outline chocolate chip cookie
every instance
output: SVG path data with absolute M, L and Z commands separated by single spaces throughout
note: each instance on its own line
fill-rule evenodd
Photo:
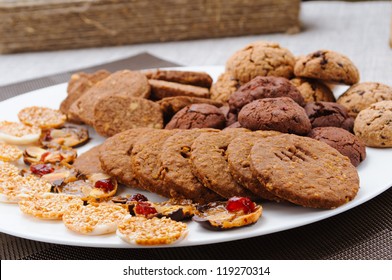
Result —
M 209 89 L 211 86 L 213 81 L 210 75 L 204 72 L 185 71 L 167 70 L 163 70 L 157 69 L 159 70 L 148 71 L 144 72 L 148 79 L 158 80 L 162 80 L 166 81 L 171 82 L 207 88 Z
M 226 151 L 229 144 L 234 138 L 244 133 L 249 133 L 242 129 L 229 129 L 229 130 L 216 133 L 203 133 L 198 137 L 196 139 L 192 145 L 191 161 L 192 167 L 192 173 L 208 188 L 225 198 L 229 198 L 235 196 L 256 197 L 249 190 L 238 184 L 231 174 L 228 165 Z
M 212 86 L 210 90 L 211 95 L 211 99 L 222 102 L 227 102 L 232 94 L 240 87 L 240 84 L 238 80 L 232 77 L 231 73 L 225 72 L 219 76 L 217 80 Z
M 348 57 L 336 52 L 328 50 L 319 50 L 297 59 L 294 69 L 295 76 L 299 77 L 319 79 L 325 81 L 352 85 L 359 82 L 360 77 L 358 69 Z
M 359 187 L 359 179 L 357 171 L 348 158 L 339 153 L 337 150 L 322 142 L 309 138 L 286 134 L 278 136 L 269 137 L 256 142 L 251 151 L 251 168 L 254 175 L 268 191 L 281 198 L 296 204 L 306 207 L 331 209 L 342 205 L 353 199 L 357 194 Z
M 279 132 L 271 131 L 257 131 L 255 132 L 250 132 L 245 134 L 241 134 L 231 141 L 227 148 L 227 152 L 228 164 L 230 172 L 234 179 L 241 185 L 247 188 L 259 197 L 263 199 L 278 201 L 282 199 L 277 197 L 268 191 L 267 191 L 265 187 L 261 186 L 259 181 L 254 177 L 250 168 L 250 153 L 254 143 L 264 138 L 276 136 L 281 134 Z
M 202 133 L 215 133 L 219 130 L 207 129 L 193 129 L 191 130 L 183 130 L 169 137 L 163 145 L 162 149 L 161 158 L 163 171 L 163 176 L 166 186 L 186 198 L 198 203 L 205 203 L 222 199 L 219 195 L 206 187 L 193 175 L 191 167 L 190 158 L 192 151 L 191 147 L 196 138 Z
M 352 132 L 354 123 L 354 119 L 349 116 L 347 109 L 343 106 L 339 104 L 332 102 L 312 102 L 307 104 L 304 108 L 308 116 L 313 128 L 318 127 L 339 127 L 351 132 Z
M 71 119 L 79 119 L 86 124 L 93 125 L 94 121 L 94 112 L 96 104 L 102 97 L 107 96 L 121 95 L 135 97 L 148 98 L 150 94 L 150 87 L 147 78 L 139 72 L 126 70 L 122 70 L 114 73 L 105 79 L 97 83 L 71 105 L 69 112 Z
M 355 118 L 360 111 L 368 107 L 372 104 L 385 100 L 392 100 L 392 87 L 381 83 L 371 82 L 365 82 L 363 83 L 359 83 L 351 87 L 344 93 L 338 98 L 337 103 L 338 103 L 344 106 L 348 109 L 350 116 Z
M 238 115 L 238 120 L 242 127 L 252 130 L 273 130 L 285 133 L 292 133 L 300 135 L 305 135 L 309 133 L 311 129 L 311 124 L 304 109 L 296 103 L 291 98 L 285 97 L 278 98 L 267 98 L 254 101 L 244 106 Z
M 60 110 L 63 114 L 68 115 L 68 112 L 72 104 L 86 92 L 94 85 L 100 81 L 106 78 L 110 75 L 110 72 L 104 70 L 100 70 L 91 74 L 89 73 L 80 72 L 72 75 L 67 88 L 67 96 L 65 100 L 63 100 L 60 106 Z M 78 120 L 73 120 L 76 121 Z
M 163 116 L 159 104 L 143 98 L 118 95 L 111 96 L 104 96 L 97 101 L 94 111 L 94 121 L 93 125 L 97 133 L 103 136 L 109 137 L 126 130 L 134 128 L 146 127 L 159 129 L 163 127 Z
M 262 77 L 260 76 L 253 79 L 249 82 L 240 87 L 238 90 L 231 95 L 228 102 L 230 106 L 231 111 L 237 113 L 241 110 L 242 107 L 251 102 L 255 100 L 266 98 L 288 97 L 291 98 L 301 106 L 304 106 L 305 104 L 304 100 L 301 94 L 296 87 L 291 84 L 289 80 L 279 77 Z
M 293 76 L 293 70 L 295 62 L 295 59 L 292 53 L 287 49 L 280 47 L 279 43 L 261 41 L 250 44 L 233 54 L 226 63 L 226 72 L 230 73 L 233 78 L 239 80 L 241 84 L 246 83 L 258 76 L 272 76 L 290 78 Z
M 355 135 L 359 138 L 364 142 L 366 146 L 373 147 L 379 147 L 381 148 L 392 147 L 392 100 L 383 101 L 370 105 L 370 107 L 361 111 L 355 120 L 354 127 Z
M 166 125 L 165 129 L 176 129 L 174 128 L 182 129 L 205 128 L 210 128 L 223 129 L 226 124 L 226 119 L 221 110 L 213 105 L 207 104 L 191 104 L 193 105 L 187 106 L 175 114 L 169 123 Z
M 297 77 L 289 81 L 300 91 L 300 92 L 304 99 L 305 103 L 319 101 L 334 102 L 336 101 L 332 91 L 328 86 L 320 81 L 312 79 L 302 78 Z
M 358 138 L 354 135 L 346 130 L 336 127 L 315 127 L 308 135 L 308 137 L 321 141 L 329 145 L 339 151 L 343 155 L 347 156 L 351 162 L 354 166 L 358 166 L 366 157 L 366 151 L 364 143 Z
M 178 130 L 153 130 L 146 133 L 139 138 L 134 145 L 131 154 L 131 168 L 133 168 L 135 176 L 138 181 L 143 188 L 149 191 L 156 193 L 165 197 L 171 197 L 176 198 L 182 196 L 174 192 L 164 184 L 163 175 L 163 171 L 161 159 L 162 148 L 166 140 L 171 136 L 178 132 Z
M 220 107 L 224 104 L 221 102 L 205 98 L 194 97 L 186 96 L 176 96 L 174 97 L 170 97 L 164 98 L 156 102 L 160 105 L 160 106 L 164 116 L 164 119 L 166 123 L 170 121 L 173 116 L 179 111 L 185 107 L 194 104 L 208 104 L 213 105 L 217 107 Z
M 101 146 L 102 145 L 99 145 L 94 147 L 82 154 L 77 157 L 73 164 L 73 165 L 78 171 L 87 176 L 98 173 L 104 173 L 103 169 L 101 167 L 101 163 L 99 159 L 99 150 Z
M 160 80 L 156 80 L 150 79 L 148 81 L 151 87 L 151 99 L 158 100 L 162 99 L 166 97 L 181 96 L 187 96 L 205 98 L 209 98 L 210 96 L 209 89 L 203 87 L 199 87 L 190 85 L 187 85 Z
M 128 186 L 133 187 L 142 188 L 137 180 L 136 180 L 134 171 L 131 164 L 131 155 L 134 145 L 138 139 L 138 138 L 152 130 L 148 128 L 137 128 L 121 132 L 105 140 L 100 149 L 99 150 L 99 160 L 100 160 L 102 169 L 108 174 L 116 178 L 120 182 Z

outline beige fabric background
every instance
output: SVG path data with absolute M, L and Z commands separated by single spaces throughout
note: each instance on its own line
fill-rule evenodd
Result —
M 31 53 L 27 53 L 11 55 L 0 55 L 0 85 L 10 84 L 15 82 L 107 62 L 146 51 L 161 58 L 173 61 L 183 65 L 223 65 L 229 56 L 236 50 L 248 43 L 257 40 L 273 40 L 290 49 L 296 55 L 304 54 L 322 48 L 335 50 L 347 55 L 357 64 L 361 72 L 363 81 L 378 81 L 392 84 L 392 50 L 389 46 L 389 40 L 392 5 L 391 1 L 349 3 L 351 2 L 320 1 L 302 3 L 301 19 L 304 31 L 295 35 L 281 34 L 263 35 L 231 38 L 149 44 L 144 44 L 129 46 L 100 48 L 66 51 Z

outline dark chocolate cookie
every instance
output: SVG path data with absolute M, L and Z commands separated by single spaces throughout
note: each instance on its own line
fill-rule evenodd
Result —
M 210 128 L 223 129 L 226 124 L 226 119 L 221 110 L 213 105 L 207 104 L 193 104 L 186 107 L 181 110 L 174 115 L 170 122 L 166 125 L 165 129 L 173 129 L 177 128 L 181 129 L 204 128 Z
M 348 111 L 345 107 L 339 104 L 332 102 L 312 102 L 307 104 L 304 108 L 308 116 L 313 128 L 318 127 L 339 127 L 352 132 L 354 124 L 354 119 L 348 115 Z
M 264 77 L 260 76 L 253 79 L 247 83 L 242 86 L 230 96 L 229 101 L 230 108 L 232 112 L 239 112 L 243 106 L 255 100 L 266 98 L 289 97 L 291 98 L 301 106 L 305 105 L 304 99 L 301 94 L 295 86 L 288 80 L 284 78 L 280 77 Z
M 303 108 L 296 103 L 291 98 L 285 97 L 279 98 L 267 98 L 254 101 L 243 107 L 238 116 L 238 120 L 242 127 L 252 130 L 273 130 L 285 133 L 292 133 L 300 135 L 307 135 L 311 129 L 311 124 Z
M 364 143 L 358 138 L 354 135 L 341 128 L 333 127 L 319 127 L 312 129 L 308 135 L 309 137 L 325 143 L 329 145 L 339 151 L 343 155 L 347 156 L 351 162 L 354 166 L 358 166 L 366 157 L 366 151 Z

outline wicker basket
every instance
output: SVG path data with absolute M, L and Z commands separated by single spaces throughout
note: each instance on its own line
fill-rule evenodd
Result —
M 155 42 L 255 34 L 278 32 L 295 32 L 299 30 L 299 18 L 300 0 L 161 0 L 157 1 L 151 0 L 33 0 L 16 1 L 0 0 L 0 53 L 46 50 L 53 50 L 74 48 Z

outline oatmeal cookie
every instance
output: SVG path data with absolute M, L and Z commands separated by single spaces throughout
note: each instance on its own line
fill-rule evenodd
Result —
M 195 202 L 202 203 L 219 200 L 221 197 L 217 194 L 206 187 L 193 175 L 190 160 L 192 152 L 192 145 L 196 138 L 202 133 L 215 133 L 219 130 L 209 129 L 193 129 L 191 130 L 186 130 L 180 131 L 167 139 L 163 145 L 161 157 L 164 179 L 167 186 L 186 198 L 191 199 Z
M 279 43 L 261 41 L 250 44 L 233 54 L 226 63 L 226 72 L 230 73 L 232 77 L 240 81 L 241 84 L 246 83 L 258 76 L 272 76 L 290 78 L 293 76 L 293 72 L 295 61 L 293 54 L 287 49 L 280 47 Z
M 318 80 L 297 77 L 290 80 L 290 81 L 300 92 L 304 99 L 305 103 L 312 102 L 323 101 L 330 102 L 334 102 L 336 101 L 332 91 L 327 85 Z
M 238 183 L 232 176 L 229 169 L 226 152 L 228 146 L 234 138 L 244 133 L 249 133 L 245 130 L 241 129 L 231 129 L 217 133 L 204 133 L 197 137 L 192 146 L 191 161 L 193 174 L 206 186 L 223 197 L 228 198 L 234 196 L 257 197 L 247 189 Z
M 381 83 L 371 82 L 365 82 L 356 84 L 351 87 L 344 93 L 338 98 L 337 103 L 338 103 L 344 106 L 348 109 L 350 116 L 355 118 L 361 110 L 365 109 L 372 104 L 385 100 L 392 100 L 392 87 Z
M 361 111 L 355 120 L 354 127 L 355 135 L 359 138 L 364 142 L 366 146 L 373 147 L 382 147 L 380 148 L 392 147 L 392 100 L 383 101 L 370 105 L 370 107 Z
M 233 78 L 231 74 L 227 72 L 225 72 L 219 76 L 217 80 L 212 86 L 210 90 L 211 95 L 211 99 L 222 102 L 227 102 L 232 94 L 240 87 L 240 83 L 237 79 Z
M 251 168 L 254 175 L 268 191 L 281 198 L 296 204 L 306 207 L 331 209 L 342 205 L 352 200 L 356 195 L 359 189 L 359 177 L 356 169 L 351 163 L 349 159 L 341 154 L 335 149 L 324 143 L 310 138 L 286 134 L 282 135 L 263 139 L 255 143 L 250 153 L 251 163 Z
M 325 81 L 352 85 L 359 82 L 360 77 L 358 69 L 348 57 L 336 52 L 328 50 L 319 50 L 297 59 L 294 69 L 295 76 L 299 77 L 319 79 Z

